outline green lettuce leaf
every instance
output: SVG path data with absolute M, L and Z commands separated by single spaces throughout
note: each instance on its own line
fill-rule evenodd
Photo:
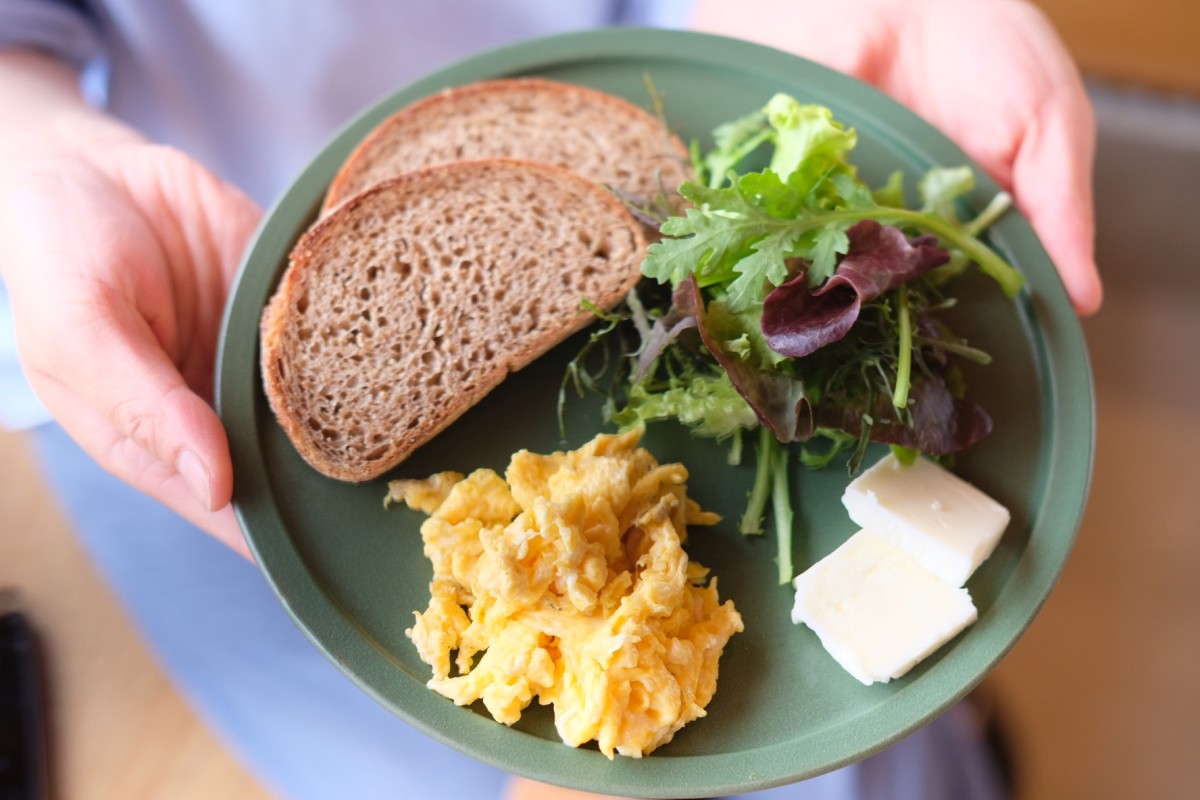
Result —
M 665 388 L 656 390 L 642 383 L 631 386 L 626 404 L 613 414 L 613 421 L 624 430 L 640 426 L 655 420 L 676 419 L 688 427 L 697 435 L 721 439 L 758 426 L 758 417 L 733 386 L 723 370 L 709 374 L 696 375 L 685 381 L 672 382 Z

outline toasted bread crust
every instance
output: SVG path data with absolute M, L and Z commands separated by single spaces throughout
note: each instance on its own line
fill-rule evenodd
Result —
M 496 157 L 527 159 L 562 166 L 616 190 L 644 199 L 653 199 L 661 188 L 672 194 L 688 174 L 688 152 L 681 142 L 664 129 L 662 121 L 631 102 L 594 89 L 536 78 L 519 78 L 481 82 L 446 90 L 405 107 L 378 125 L 353 151 L 329 187 L 323 208 L 324 214 L 354 194 L 381 180 L 421 167 L 450 161 Z
M 637 282 L 646 244 L 641 228 L 621 202 L 597 184 L 561 167 L 511 159 L 488 159 L 431 166 L 388 180 L 352 197 L 309 229 L 294 247 L 283 279 L 263 313 L 261 362 L 266 394 L 275 415 L 302 457 L 323 474 L 346 481 L 365 481 L 385 473 L 460 416 L 506 378 L 594 319 L 579 306 L 584 298 L 605 309 L 617 304 Z

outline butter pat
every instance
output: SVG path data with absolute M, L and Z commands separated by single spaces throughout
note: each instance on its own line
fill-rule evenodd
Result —
M 1010 520 L 1009 510 L 964 480 L 922 456 L 908 467 L 890 453 L 849 484 L 843 496 L 843 504 L 856 524 L 903 549 L 929 570 L 955 586 L 962 586 L 974 571 L 993 551 Z
M 947 583 L 923 567 L 905 551 L 867 531 L 860 531 L 793 581 L 797 593 L 791 619 L 812 629 L 833 658 L 861 683 L 868 684 L 899 678 L 977 619 L 977 612 L 966 589 Z

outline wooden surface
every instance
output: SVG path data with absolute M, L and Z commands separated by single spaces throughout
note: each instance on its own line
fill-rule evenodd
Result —
M 1195 0 L 1149 0 L 1133 3 L 1116 0 L 1035 0 L 1055 25 L 1083 70 L 1091 77 L 1126 85 L 1144 87 L 1200 98 L 1200 3 Z
M 195 717 L 156 664 L 114 600 L 92 569 L 39 477 L 24 439 L 16 434 L 0 432 L 0 587 L 14 590 L 16 602 L 35 627 L 44 654 L 48 687 L 51 784 L 55 800 L 138 800 L 144 798 L 171 800 L 255 800 L 268 796 Z

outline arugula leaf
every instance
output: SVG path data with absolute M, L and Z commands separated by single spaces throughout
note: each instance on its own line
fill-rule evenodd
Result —
M 956 201 L 974 189 L 975 185 L 974 173 L 969 167 L 961 166 L 952 168 L 935 167 L 928 171 L 918 182 L 918 191 L 921 198 L 923 211 L 935 213 L 948 222 L 957 223 L 959 219 L 955 205 Z
M 669 238 L 652 245 L 643 269 L 646 276 L 676 285 L 694 274 L 703 286 L 726 282 L 732 307 L 745 310 L 761 300 L 769 288 L 783 283 L 788 277 L 787 259 L 800 256 L 814 262 L 809 276 L 828 276 L 849 245 L 844 232 L 854 219 L 825 219 L 811 225 L 797 224 L 803 214 L 817 214 L 830 208 L 859 208 L 874 205 L 869 190 L 859 184 L 846 157 L 856 144 L 856 133 L 835 120 L 827 107 L 802 104 L 787 95 L 777 94 L 761 111 L 716 129 L 716 147 L 704 163 L 711 173 L 707 187 L 691 183 L 681 186 L 681 195 L 692 205 L 682 217 L 669 218 L 660 231 Z M 750 151 L 769 138 L 775 149 L 768 169 L 739 177 L 730 174 L 728 187 L 716 178 L 719 170 L 730 170 Z
M 902 171 L 896 169 L 890 176 L 884 186 L 880 187 L 873 192 L 873 199 L 878 206 L 906 207 L 904 188 L 904 175 Z
M 684 217 L 672 217 L 660 228 L 666 238 L 651 246 L 642 270 L 647 276 L 676 286 L 694 274 L 702 287 L 726 284 L 731 306 L 740 311 L 752 306 L 789 278 L 789 259 L 810 261 L 806 274 L 810 288 L 820 286 L 834 274 L 838 259 L 848 251 L 847 228 L 866 218 L 939 237 L 956 266 L 971 259 L 1012 297 L 1023 285 L 1023 277 L 974 236 L 1008 204 L 992 204 L 976 221 L 961 223 L 954 204 L 975 185 L 970 168 L 932 168 L 917 184 L 924 205 L 921 210 L 879 204 L 881 199 L 903 199 L 897 175 L 877 194 L 861 181 L 846 157 L 857 141 L 853 130 L 844 128 L 825 107 L 806 105 L 784 95 L 776 95 L 764 110 L 775 149 L 769 169 L 740 176 L 729 174 L 729 185 L 685 183 L 679 192 L 691 205 Z M 735 164 L 747 142 L 760 143 L 759 116 L 740 121 L 721 135 L 721 157 L 711 160 L 712 166 Z
M 757 110 L 738 119 L 720 126 L 713 131 L 714 147 L 704 157 L 701 162 L 703 170 L 707 177 L 698 173 L 698 180 L 707 180 L 709 188 L 717 188 L 725 181 L 729 173 L 762 144 L 770 139 L 772 132 L 767 123 L 767 118 L 763 111 Z
M 793 220 L 802 211 L 807 198 L 803 193 L 796 191 L 795 187 L 786 183 L 772 170 L 744 174 L 736 179 L 736 189 L 746 201 L 771 216 L 781 220 Z
M 740 278 L 739 295 L 750 297 L 756 281 L 773 279 L 781 283 L 788 271 L 782 259 L 790 247 L 788 241 L 799 235 L 788 221 L 776 218 L 755 205 L 735 186 L 722 189 L 711 189 L 687 182 L 680 189 L 681 195 L 692 204 L 683 217 L 671 217 L 662 227 L 661 232 L 668 237 L 650 246 L 642 268 L 644 274 L 662 283 L 669 282 L 676 286 L 693 275 L 705 285 Z M 751 261 L 752 271 L 734 269 L 743 259 L 753 257 L 757 251 L 758 257 Z
M 750 243 L 749 247 L 752 252 L 739 260 L 732 266 L 737 275 L 726 287 L 729 305 L 736 310 L 749 309 L 761 301 L 771 287 L 786 281 L 788 274 L 787 260 L 794 253 L 804 231 L 784 228 Z

